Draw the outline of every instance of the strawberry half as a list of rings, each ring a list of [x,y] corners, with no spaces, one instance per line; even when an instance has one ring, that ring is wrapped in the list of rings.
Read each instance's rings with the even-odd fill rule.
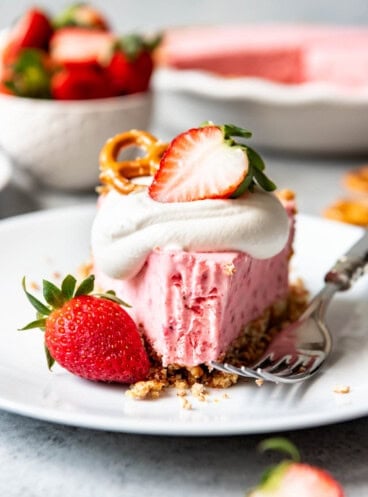
[[[76,27],[57,29],[50,42],[50,55],[56,64],[63,65],[67,67],[98,65],[110,57],[115,41],[115,37],[112,33],[93,29],[87,29]]]
[[[41,328],[45,333],[45,348],[49,369],[56,362],[72,373],[88,380],[109,382],[132,383],[146,379],[150,368],[149,360],[140,335],[136,326],[132,319],[121,306],[126,304],[116,297],[112,291],[104,294],[88,295],[93,289],[94,277],[90,276],[76,288],[76,279],[69,274],[63,281],[60,289],[49,281],[43,280],[43,294],[46,301],[46,305],[41,302],[28,292],[23,278],[23,288],[29,301],[37,311],[37,319],[25,326],[22,330]]]
[[[268,470],[262,479],[261,483],[246,496],[250,497],[344,497],[344,492],[340,484],[328,473],[320,468],[299,462],[300,457],[296,448],[287,440],[280,438],[273,438],[265,441],[261,444],[261,449],[274,449],[281,450],[288,453],[292,460],[287,460]]]
[[[154,177],[148,193],[155,200],[161,202],[182,202],[207,199],[224,198],[239,196],[248,189],[253,189],[255,179],[261,187],[268,191],[274,190],[275,186],[263,173],[264,165],[263,161],[255,151],[244,145],[234,141],[233,136],[249,138],[252,134],[244,129],[231,125],[216,126],[211,123],[198,128],[191,129],[177,136],[170,144],[160,162],[160,166]]]

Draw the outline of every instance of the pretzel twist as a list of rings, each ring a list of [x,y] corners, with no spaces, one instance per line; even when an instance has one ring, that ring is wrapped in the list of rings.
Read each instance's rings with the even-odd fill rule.
[[[107,141],[101,150],[99,158],[100,168],[100,174],[99,179],[104,186],[101,190],[108,190],[112,188],[123,194],[128,194],[146,187],[136,184],[131,181],[132,178],[144,176],[153,176],[157,170],[162,156],[168,145],[160,141],[148,132],[137,130],[131,130],[114,136]],[[137,147],[147,152],[144,156],[129,160],[117,161],[120,151],[129,147]]]

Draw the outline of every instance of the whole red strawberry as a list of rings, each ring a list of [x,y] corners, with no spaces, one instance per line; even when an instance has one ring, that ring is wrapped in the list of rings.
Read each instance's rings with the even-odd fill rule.
[[[247,495],[249,497],[344,497],[344,492],[340,484],[328,473],[320,468],[299,462],[300,458],[298,451],[288,440],[280,438],[273,438],[264,441],[261,445],[261,449],[275,449],[285,451],[291,456],[291,460],[284,461],[267,471],[260,484]]]
[[[132,66],[124,52],[120,50],[116,50],[113,54],[109,63],[106,68],[106,74],[109,80],[115,95],[121,95],[129,93],[129,81],[131,80]]]
[[[148,91],[150,81],[154,66],[152,53],[160,42],[161,38],[159,35],[150,41],[141,36],[137,35],[129,35],[122,38],[116,44],[115,49],[107,66],[106,71],[113,86],[116,94],[129,94]]]
[[[47,49],[53,30],[50,21],[45,13],[38,9],[34,8],[29,10],[23,15],[10,32],[9,36],[9,40],[4,50],[3,59],[5,64],[11,63],[21,49],[26,48]]]
[[[52,77],[51,84],[51,91],[52,97],[58,100],[80,100],[100,98],[105,98],[113,95],[111,87],[104,73],[96,68],[81,67],[79,68],[64,69],[58,72]]]
[[[141,51],[137,57],[132,63],[132,73],[130,81],[130,87],[129,89],[131,93],[142,92],[147,91],[154,66],[151,51],[146,49]]]
[[[124,302],[120,301],[111,291],[105,294],[88,295],[93,289],[94,277],[90,276],[80,284],[76,290],[76,279],[69,274],[63,281],[60,289],[49,281],[43,280],[43,294],[47,304],[43,304],[26,290],[25,279],[23,279],[23,288],[29,300],[37,311],[38,319],[25,326],[22,330],[27,330],[33,328],[42,328],[45,332],[45,347],[49,368],[56,362],[72,373],[83,378],[96,381],[126,383],[133,383],[146,379],[150,366],[149,360],[140,335],[134,321],[121,306]]]

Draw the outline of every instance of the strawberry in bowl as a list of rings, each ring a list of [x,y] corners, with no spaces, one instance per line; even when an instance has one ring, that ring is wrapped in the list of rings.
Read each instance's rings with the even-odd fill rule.
[[[28,11],[9,32],[3,47],[0,60],[1,68],[1,84],[14,95],[25,97],[49,98],[66,100],[79,100],[93,98],[103,98],[148,91],[154,64],[152,55],[160,40],[160,36],[150,39],[134,34],[121,37],[109,29],[107,22],[98,11],[87,5],[75,5],[53,19],[40,9],[34,8]],[[41,78],[35,74],[33,85],[41,84],[38,93],[26,85],[17,85],[17,79],[22,76],[26,79],[30,72],[39,71],[41,58],[43,71],[47,77]],[[60,83],[60,72],[68,74],[68,83]],[[69,86],[67,91],[58,91],[60,86]],[[98,91],[89,91],[89,86],[98,87]],[[45,88],[45,79],[48,79],[48,87]]]
[[[123,127],[148,128],[150,123],[152,104],[150,82],[154,67],[153,53],[160,40],[160,36],[149,38],[136,34],[121,36],[111,30],[106,20],[100,12],[87,5],[76,5],[53,17],[38,8],[31,9],[5,34],[0,51],[0,144],[15,164],[31,173],[36,180],[47,186],[71,190],[90,189],[97,183],[97,166],[96,159],[104,142]]]

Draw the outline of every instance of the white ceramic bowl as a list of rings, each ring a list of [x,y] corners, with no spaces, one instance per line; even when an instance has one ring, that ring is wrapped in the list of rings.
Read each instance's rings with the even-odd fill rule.
[[[250,129],[253,133],[252,144],[288,152],[341,154],[364,153],[368,151],[368,87],[357,89],[340,88],[321,83],[310,83],[295,85],[285,85],[254,78],[226,78],[199,71],[161,69],[155,73],[154,86],[157,93],[157,105],[165,119],[156,125],[166,134],[174,134],[207,120],[219,123],[233,123]]]
[[[102,99],[79,101],[64,101],[40,100],[0,95],[0,145],[15,165],[27,170],[31,175],[44,184],[55,188],[75,190],[91,188],[98,183],[98,157],[101,147],[108,138],[122,131],[133,128],[146,130],[150,124],[152,97],[151,93],[144,93],[126,96]]]

